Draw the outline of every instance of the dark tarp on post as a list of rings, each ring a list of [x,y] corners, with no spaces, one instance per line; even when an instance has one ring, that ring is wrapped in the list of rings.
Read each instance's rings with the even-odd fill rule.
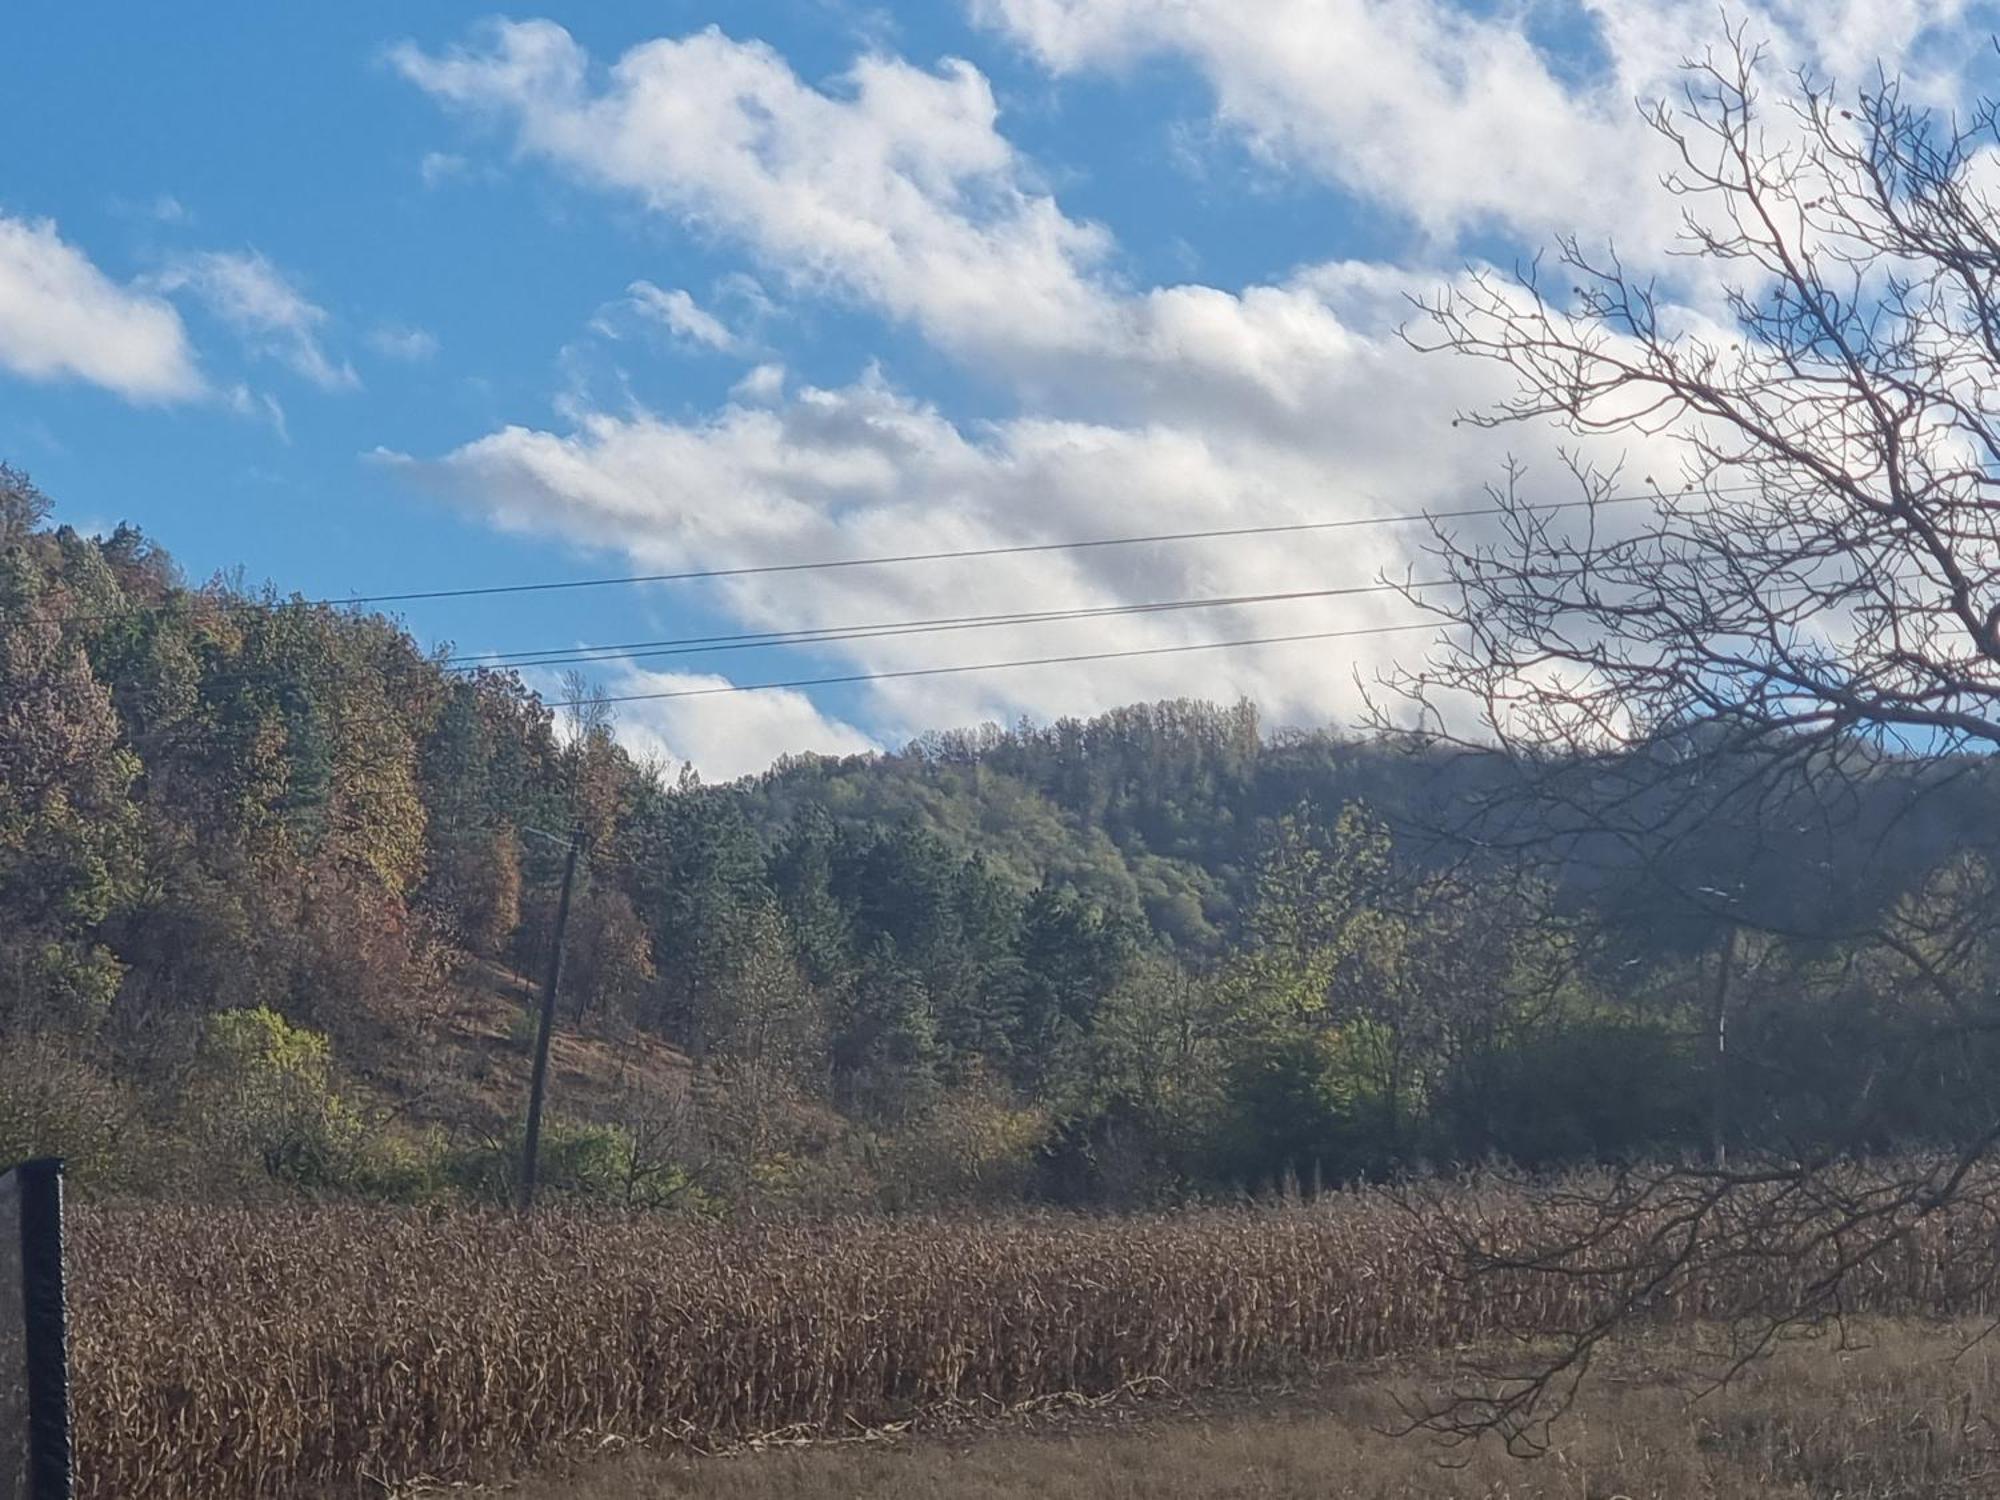
[[[0,1173],[0,1500],[72,1500],[71,1422],[67,1367],[67,1324],[63,1274],[63,1216],[61,1162],[41,1159]]]

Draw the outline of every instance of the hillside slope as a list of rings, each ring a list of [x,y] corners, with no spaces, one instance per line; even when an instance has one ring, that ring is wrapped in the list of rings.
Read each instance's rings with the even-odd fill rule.
[[[902,1201],[937,1196],[1147,1197],[1500,1153],[1542,1163],[1678,1148],[1702,1135],[1713,1095],[1702,1021],[1731,926],[1761,933],[1739,967],[1730,1083],[1740,1113],[1812,1135],[1836,1119],[1829,1100],[1865,1096],[1881,1140],[1953,1135],[1979,1102],[1960,1078],[1990,1043],[1982,1036],[1886,1080],[1869,1063],[1958,987],[2000,976],[1993,861],[2000,806],[1984,763],[1918,767],[1878,756],[1853,805],[1816,821],[1779,798],[1756,820],[1699,825],[1665,862],[1573,837],[1551,865],[1432,837],[1503,784],[1506,766],[1318,732],[1268,731],[1250,704],[1156,703],[1054,724],[931,733],[896,755],[791,760],[720,788],[633,761],[606,714],[557,715],[513,674],[455,670],[386,616],[181,579],[170,558],[129,526],[98,540],[52,524],[47,497],[0,466],[0,1157],[54,1149],[76,1160],[80,1185],[150,1190],[171,1182],[401,1195],[503,1192],[526,1070],[525,1005],[549,955],[563,849],[527,831],[576,828],[586,847],[570,926],[553,1098],[559,1186],[631,1197],[649,1183],[674,1200]],[[1723,889],[1731,916],[1684,894]]]

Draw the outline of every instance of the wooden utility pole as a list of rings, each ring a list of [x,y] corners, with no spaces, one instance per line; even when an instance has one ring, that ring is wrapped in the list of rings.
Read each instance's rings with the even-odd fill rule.
[[[569,841],[550,958],[542,998],[534,1058],[524,1142],[520,1190],[520,1209],[524,1214],[532,1210],[537,1178],[540,1132],[547,1080],[548,1063],[564,952],[564,940],[571,907],[572,888],[584,833],[580,824],[573,829]]]
[[[1709,1105],[1709,1150],[1711,1165],[1718,1169],[1726,1168],[1727,1098],[1727,1029],[1729,998],[1738,944],[1738,926],[1732,921],[1729,925],[1719,959],[1712,1014],[1712,1072]]]

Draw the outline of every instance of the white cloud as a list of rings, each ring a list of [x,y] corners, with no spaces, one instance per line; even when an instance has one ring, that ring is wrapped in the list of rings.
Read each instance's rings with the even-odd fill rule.
[[[305,298],[267,258],[257,252],[207,252],[178,258],[152,280],[163,291],[189,291],[260,354],[278,359],[323,390],[357,389],[361,382],[350,364],[333,362],[319,344],[319,331],[328,320],[327,311]]]
[[[1651,185],[1644,134],[1626,78],[1576,88],[1559,78],[1522,30],[1518,8],[1478,14],[1435,0],[975,0],[974,14],[1023,41],[1053,72],[1126,68],[1150,55],[1178,55],[1207,75],[1219,117],[1273,159],[1299,163],[1406,212],[1427,232],[1443,240],[1481,221],[1541,229],[1643,214]]]
[[[439,343],[435,335],[425,329],[384,323],[372,329],[366,338],[371,347],[386,357],[409,363],[422,363],[435,357],[439,349]]]
[[[1507,377],[1486,365],[1413,353],[1396,334],[1410,296],[1449,279],[1429,267],[1328,263],[1268,285],[1130,287],[1110,272],[1107,232],[1068,217],[1001,133],[987,81],[962,62],[930,73],[887,58],[864,60],[827,91],[805,85],[773,51],[712,32],[635,47],[601,73],[562,28],[539,22],[496,27],[481,50],[396,54],[403,73],[442,101],[498,116],[526,155],[749,252],[794,290],[827,292],[906,324],[983,375],[1008,382],[1011,406],[992,421],[955,421],[874,373],[840,389],[786,388],[782,369],[745,378],[722,410],[691,422],[573,403],[564,432],[510,426],[432,461],[399,460],[415,476],[507,526],[624,550],[647,571],[1366,517],[1476,504],[1512,442],[1536,479],[1569,499],[1551,432],[1452,432],[1452,414],[1501,396]],[[1385,527],[822,573],[734,579],[712,597],[752,626],[818,626],[1358,585],[1411,565],[1421,528]],[[1154,696],[1254,697],[1283,722],[1341,719],[1358,706],[1352,677],[1420,649],[1421,637],[1372,637],[872,683],[866,723],[914,727],[1095,709]],[[1155,649],[1222,639],[1387,626],[1411,618],[1394,597],[1360,595],[1233,612],[1192,612],[828,644],[829,671],[899,672],[938,664]],[[1616,217],[1634,161],[1584,139],[1560,172],[1538,158],[1503,183],[1482,139],[1470,172],[1444,161],[1445,192],[1416,211],[1441,234],[1519,197],[1534,214],[1592,201]],[[1437,77],[1421,81],[1462,130],[1516,130],[1515,156],[1542,149],[1569,94],[1552,76],[1524,101],[1494,99],[1486,81]],[[1359,14],[1429,67],[1442,54],[1380,5],[1261,7],[1277,19]],[[1065,44],[1096,66],[1095,22],[1177,9],[1119,0],[1088,8],[1051,2],[1047,13],[1082,29]],[[1471,63],[1529,75],[1540,58],[1467,20]],[[1627,472],[1673,477],[1664,445],[1636,453]],[[1388,158],[1367,168],[1384,183],[1409,164]],[[1446,150],[1443,135],[1393,149]]]
[[[756,365],[733,386],[730,393],[732,400],[745,404],[764,404],[774,401],[783,394],[786,378],[786,369],[781,363],[767,362]]]
[[[1223,367],[1261,351],[1285,387],[1260,404],[1250,381],[1203,404],[1200,364],[1180,394],[1159,379],[1162,417],[1128,423],[1028,415],[965,427],[873,376],[838,390],[806,388],[768,408],[734,404],[700,422],[583,413],[570,433],[508,427],[431,462],[399,461],[413,477],[506,527],[624,551],[645,571],[991,547],[1046,540],[1333,520],[1473,504],[1503,457],[1495,434],[1445,443],[1450,410],[1491,395],[1491,372],[1466,362],[1430,360],[1405,348],[1382,318],[1385,287],[1336,267],[1290,287],[1259,289],[1232,315],[1229,297],[1213,308],[1207,365]],[[1123,547],[816,573],[751,576],[716,585],[710,597],[751,628],[820,627],[1362,585],[1404,566],[1421,528],[1366,527],[1182,545]],[[1157,696],[1254,697],[1286,723],[1346,718],[1358,705],[1352,680],[1422,643],[1406,635],[1362,638],[872,683],[867,723],[914,727],[1089,710]],[[1394,596],[1360,595],[1233,610],[1159,614],[829,643],[819,654],[827,674],[1178,646],[1211,640],[1386,626],[1413,618]],[[1529,436],[1524,454],[1546,478],[1558,470],[1551,441]]]
[[[713,286],[714,298],[736,308],[740,319],[760,324],[774,317],[778,310],[777,305],[758,280],[747,272],[737,271],[722,276]]]
[[[646,316],[662,325],[681,340],[719,352],[731,352],[738,347],[739,339],[720,319],[697,304],[689,293],[681,289],[665,290],[643,279],[632,283],[627,293],[633,305]]]
[[[584,51],[553,22],[498,25],[485,49],[433,57],[406,46],[394,55],[404,73],[442,101],[499,114],[514,125],[522,150],[676,219],[737,237],[788,280],[860,300],[893,318],[914,322],[935,344],[1018,380],[1029,400],[1073,412],[1152,418],[1189,403],[1259,409],[1263,420],[1313,421],[1295,387],[1333,329],[1315,300],[1280,288],[1252,288],[1240,295],[1195,285],[1128,294],[1100,270],[1112,244],[1103,229],[1068,218],[997,129],[995,101],[984,78],[963,62],[931,74],[882,57],[858,63],[837,95],[807,87],[771,49],[709,32],[631,48],[594,89]],[[1373,273],[1399,295],[1415,282],[1351,267],[1341,273],[1357,285]]]
[[[1016,339],[1072,338],[1071,329],[1099,314],[1097,299],[1081,272],[1110,247],[1103,230],[1067,219],[1049,198],[1025,187],[1013,149],[995,130],[996,104],[987,80],[968,64],[950,61],[936,74],[877,56],[856,64],[835,96],[805,85],[768,46],[733,41],[716,30],[635,46],[612,65],[602,88],[592,86],[585,52],[560,26],[540,21],[494,26],[487,47],[434,56],[406,44],[391,55],[397,68],[446,104],[499,115],[514,126],[521,151],[669,214],[742,239],[793,284],[859,298],[955,347],[986,347],[996,328],[1014,329]]]
[[[398,65],[438,98],[500,117],[524,154],[753,254],[794,290],[829,292],[912,326],[939,347],[1012,383],[1013,407],[992,423],[954,422],[876,378],[786,398],[780,377],[741,383],[733,404],[705,420],[671,422],[622,404],[616,417],[576,402],[570,431],[502,430],[416,470],[507,524],[620,548],[660,568],[946,548],[1464,506],[1499,465],[1490,435],[1448,439],[1450,411],[1495,395],[1493,371],[1414,356],[1393,337],[1400,296],[1442,280],[1422,267],[1324,265],[1271,286],[1130,288],[1109,271],[1109,236],[1066,215],[1000,133],[991,88],[962,62],[930,72],[874,57],[825,90],[804,84],[771,50],[708,34],[635,48],[602,73],[558,26],[499,26],[482,49],[435,57],[405,48]],[[1656,254],[1675,205],[1652,190],[1654,147],[1633,106],[1715,27],[1705,6],[1601,2],[1593,8],[1605,64],[1559,71],[1525,36],[1521,6],[1478,14],[1421,0],[1235,0],[1005,0],[986,8],[1062,72],[1177,54],[1210,76],[1220,119],[1280,167],[1301,166],[1410,215],[1440,252],[1472,228],[1535,237],[1569,226]],[[1119,549],[931,566],[736,581],[717,592],[746,622],[816,625],[1361,582],[1410,558],[1406,533],[1386,529],[1179,549]],[[898,678],[872,687],[872,722],[916,725],[1089,708],[1159,693],[1250,694],[1292,720],[1336,715],[1349,705],[1348,671],[1408,650],[1379,638],[1205,656],[1143,657],[983,676]],[[1155,649],[1220,637],[1385,624],[1394,603],[1363,597],[1232,618],[1185,615],[828,645],[837,663],[870,673],[1083,651]],[[1914,45],[1938,9],[1851,0],[1836,20],[1894,55]],[[1808,7],[1779,4],[1779,63],[1833,56],[1807,42]],[[1513,433],[1543,477],[1556,469],[1548,433]]]
[[[881,747],[856,727],[821,713],[804,693],[787,690],[730,692],[731,679],[716,675],[660,672],[632,669],[614,678],[605,689],[610,696],[679,693],[700,695],[613,704],[618,736],[634,754],[656,756],[668,766],[690,761],[706,781],[724,781],[766,770],[780,755],[807,752],[835,755],[862,753]]]
[[[170,304],[141,289],[117,284],[101,272],[84,253],[61,239],[53,222],[0,216],[0,366],[22,377],[39,380],[81,379],[137,402],[185,400],[203,393],[204,385],[179,315]]]
[[[511,124],[521,152],[681,223],[737,240],[795,287],[832,293],[917,327],[931,342],[991,375],[1011,378],[1026,404],[1092,418],[1151,421],[1225,406],[1244,419],[1301,425],[1320,420],[1300,382],[1339,334],[1313,299],[1290,287],[1129,289],[1105,268],[1114,244],[1104,228],[1068,217],[998,128],[993,91],[970,64],[952,61],[931,73],[882,56],[863,59],[828,92],[808,86],[766,45],[733,41],[716,30],[634,46],[602,72],[561,26],[541,21],[492,26],[482,47],[432,55],[407,45],[393,52],[395,66],[438,100]],[[1441,227],[1477,211],[1485,193],[1549,216],[1606,215],[1628,225],[1643,193],[1664,245],[1679,203],[1645,185],[1630,130],[1645,134],[1625,93],[1618,135],[1573,134],[1553,76],[1531,86],[1526,91],[1567,145],[1543,150],[1527,125],[1460,109],[1459,129],[1395,148],[1438,154],[1438,168],[1463,176],[1433,214]],[[1181,6],[1114,0],[1100,8],[1052,0],[1025,9],[1073,26],[1056,60],[1088,59],[1099,38],[1121,37],[1120,17],[1208,15],[1204,0]],[[1454,20],[1476,63],[1489,53],[1524,71],[1545,70],[1533,46],[1498,22]],[[1403,295],[1443,279],[1408,267],[1343,265],[1334,271],[1356,295],[1371,278],[1404,316]],[[1352,0],[1334,9],[1387,27],[1390,8]],[[1299,19],[1301,66],[1332,43]],[[1415,168],[1401,159],[1381,163],[1382,179],[1403,182]],[[1397,39],[1438,63],[1437,44],[1399,31]],[[1349,119],[1342,136],[1396,134]],[[1278,7],[1279,19],[1322,15],[1323,7]],[[1477,155],[1495,140],[1514,167]]]
[[[146,221],[152,224],[173,228],[191,225],[197,220],[194,211],[172,194],[162,192],[147,200],[136,200],[120,196],[111,196],[106,205],[121,218]]]
[[[1211,85],[1217,119],[1275,162],[1303,168],[1405,214],[1440,244],[1485,225],[1539,240],[1559,230],[1618,237],[1622,246],[1654,259],[1667,249],[1681,204],[1656,189],[1668,162],[1663,145],[1640,117],[1641,102],[1678,98],[1680,64],[1716,43],[1723,17],[1709,0],[1577,0],[1562,18],[1602,51],[1597,65],[1559,66],[1525,30],[1534,7],[1473,8],[1443,0],[970,0],[974,16],[1020,41],[1054,74],[1127,70],[1147,57],[1170,56],[1192,63]],[[1805,66],[1859,88],[1868,86],[1877,63],[1914,72],[1919,93],[1946,100],[1972,34],[1965,0],[1923,5],[1908,0],[1769,0],[1761,5],[1727,7],[1728,20],[1745,22],[1751,39],[1769,42],[1772,76]]]

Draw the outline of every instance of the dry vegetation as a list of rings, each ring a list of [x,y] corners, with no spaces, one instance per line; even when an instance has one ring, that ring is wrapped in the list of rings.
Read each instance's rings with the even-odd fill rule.
[[[74,1244],[79,1456],[85,1497],[282,1496],[487,1473],[623,1440],[715,1442],[777,1432],[848,1432],[948,1410],[992,1411],[1054,1397],[1162,1389],[1184,1392],[1286,1376],[1326,1365],[1568,1328],[1589,1319],[1599,1293],[1576,1279],[1525,1276],[1470,1285],[1451,1274],[1451,1232],[1475,1216],[1491,1234],[1525,1233],[1536,1210],[1504,1194],[1471,1191],[1414,1208],[1384,1192],[1329,1196],[1312,1205],[1120,1219],[908,1220],[721,1227],[662,1219],[542,1218],[531,1223],[472,1213],[393,1213],[349,1207],[266,1209],[107,1208],[78,1214]],[[1921,1217],[1866,1282],[1852,1286],[1849,1310],[1918,1315],[1981,1313],[2000,1238],[1968,1209]],[[1796,1265],[1742,1261],[1660,1303],[1657,1318],[1689,1326],[1795,1293]]]
[[[648,1452],[550,1474],[509,1492],[513,1500],[927,1500],[1323,1500],[1886,1500],[1971,1500],[2000,1490],[2000,1438],[1986,1416],[2000,1399],[2000,1349],[1976,1339],[1982,1327],[1870,1322],[1851,1328],[1845,1348],[1829,1337],[1787,1342],[1717,1395],[1704,1396],[1689,1370],[1706,1362],[1685,1336],[1658,1336],[1619,1346],[1545,1458],[1523,1463],[1492,1442],[1469,1452],[1390,1435],[1405,1405],[1449,1376],[1439,1362],[1407,1360],[1354,1372],[1300,1392],[1123,1406],[1096,1413],[1036,1415],[993,1430],[951,1431],[906,1441],[792,1445],[720,1456]]]

